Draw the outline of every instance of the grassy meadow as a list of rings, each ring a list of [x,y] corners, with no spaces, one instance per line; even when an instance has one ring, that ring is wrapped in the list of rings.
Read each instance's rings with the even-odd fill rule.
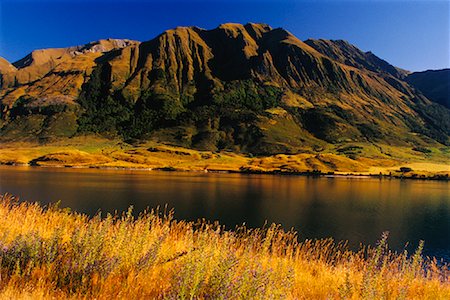
[[[248,229],[241,227],[229,232],[219,225],[200,221],[195,223],[174,220],[170,214],[157,211],[145,211],[137,218],[132,217],[131,210],[120,215],[97,216],[92,218],[54,206],[45,208],[36,203],[19,202],[11,196],[0,196],[0,299],[7,299],[181,299],[450,299],[450,272],[448,267],[421,256],[422,245],[418,245],[416,253],[393,253],[388,248],[386,235],[382,236],[379,243],[373,247],[363,247],[357,252],[349,251],[344,243],[336,243],[331,240],[298,240],[295,232],[285,232],[278,226],[274,225],[259,229]]]
[[[315,152],[307,151],[295,154],[281,154],[266,156],[255,156],[243,153],[202,151],[149,141],[131,145],[118,140],[111,140],[96,136],[80,136],[76,138],[56,140],[50,143],[41,144],[29,142],[6,142],[0,144],[0,164],[15,165],[32,165],[48,167],[83,167],[106,168],[128,168],[191,171],[221,171],[263,173],[300,173],[318,171],[322,173],[376,175],[380,174],[398,176],[411,177],[450,176],[450,170],[448,163],[450,152],[450,147],[419,149],[386,145],[376,145],[360,143],[345,143],[333,145]],[[412,170],[405,173],[399,171],[401,167],[407,167]]]

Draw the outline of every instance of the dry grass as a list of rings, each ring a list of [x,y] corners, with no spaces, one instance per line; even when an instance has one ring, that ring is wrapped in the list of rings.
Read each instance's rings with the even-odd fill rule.
[[[47,299],[51,298],[94,299],[152,299],[156,298],[179,299],[342,299],[450,299],[450,274],[448,268],[422,258],[420,245],[415,254],[409,256],[405,253],[395,254],[388,250],[385,235],[376,248],[366,248],[356,253],[348,250],[343,244],[336,244],[331,240],[309,240],[298,242],[295,232],[284,232],[277,226],[252,230],[241,227],[232,232],[223,230],[221,226],[204,222],[192,223],[173,220],[170,214],[162,214],[157,211],[144,213],[138,218],[133,218],[130,211],[120,216],[95,217],[90,219],[86,216],[53,207],[45,209],[37,204],[19,203],[9,196],[2,196],[0,202],[0,299]]]
[[[0,144],[0,164],[33,164],[45,166],[92,167],[117,168],[174,169],[182,171],[196,171],[213,170],[217,171],[278,172],[299,172],[320,171],[324,173],[331,172],[342,174],[382,174],[405,175],[398,171],[400,167],[411,167],[413,171],[409,175],[450,175],[448,148],[434,149],[429,155],[415,152],[408,148],[395,148],[391,146],[386,146],[381,150],[374,146],[352,143],[348,145],[338,146],[334,149],[326,149],[319,153],[280,154],[262,157],[252,157],[237,153],[227,152],[216,153],[209,151],[201,151],[151,142],[133,146],[117,140],[110,140],[93,136],[70,138],[42,145],[22,142],[4,143]],[[389,155],[382,154],[389,151]]]

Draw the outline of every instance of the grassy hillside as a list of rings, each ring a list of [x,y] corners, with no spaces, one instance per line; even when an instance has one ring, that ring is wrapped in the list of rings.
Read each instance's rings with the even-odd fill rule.
[[[239,154],[227,151],[202,151],[154,142],[144,142],[133,144],[128,144],[118,140],[107,139],[96,136],[84,136],[70,139],[63,139],[42,145],[28,142],[17,142],[3,143],[0,149],[0,164],[17,165],[26,164],[51,167],[88,167],[111,168],[143,168],[157,170],[200,171],[219,171],[242,172],[271,173],[284,173],[288,174],[317,172],[343,174],[380,174],[408,177],[437,176],[450,176],[450,169],[448,165],[449,147],[432,148],[420,148],[400,147],[388,145],[368,145],[364,143],[343,143],[318,149],[314,152],[308,152],[296,154],[282,154],[259,156],[248,154]],[[407,172],[401,172],[400,167],[407,167],[411,169]]]
[[[423,245],[419,245],[416,253],[392,253],[387,247],[387,238],[385,234],[376,247],[365,247],[358,252],[349,251],[343,242],[338,244],[331,240],[309,240],[298,242],[295,232],[284,232],[276,224],[263,229],[237,228],[233,231],[226,231],[219,225],[202,222],[190,223],[173,220],[171,216],[157,211],[146,212],[136,219],[129,212],[119,216],[94,217],[90,219],[86,216],[53,207],[45,210],[37,204],[18,203],[10,197],[4,195],[0,200],[0,298],[16,299],[83,298],[108,299],[173,298],[218,299],[229,298],[262,299],[335,299],[339,298],[356,299],[362,298],[445,299],[450,298],[450,274],[446,266],[439,266],[435,261],[422,258],[421,251]]]

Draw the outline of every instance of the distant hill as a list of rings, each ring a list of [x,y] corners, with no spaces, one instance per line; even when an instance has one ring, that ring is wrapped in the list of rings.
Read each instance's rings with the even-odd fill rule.
[[[406,77],[406,81],[413,86],[422,92],[427,98],[448,108],[450,108],[450,69],[443,69],[441,70],[430,70],[422,72],[415,72],[410,74]]]
[[[0,64],[1,140],[36,140],[43,141],[89,133],[95,133],[127,140],[148,139],[197,149],[222,150],[260,154],[314,152],[329,144],[352,142],[378,143],[417,146],[450,144],[450,110],[433,102],[408,84],[404,78],[415,78],[406,71],[393,66],[369,52],[364,52],[344,41],[310,40],[303,42],[284,29],[251,23],[246,25],[236,24],[224,24],[212,30],[206,30],[196,27],[180,27],[166,31],[150,41],[143,42],[108,39],[77,47],[37,50],[12,65],[4,62]]]

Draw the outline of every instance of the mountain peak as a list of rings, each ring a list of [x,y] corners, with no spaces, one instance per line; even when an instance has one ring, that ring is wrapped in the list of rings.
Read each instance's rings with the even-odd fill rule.
[[[16,71],[16,68],[8,61],[2,57],[0,57],[0,74],[9,72],[13,72]]]
[[[47,63],[50,61],[54,61],[60,59],[65,55],[74,56],[87,53],[100,53],[122,48],[126,47],[130,45],[139,43],[139,42],[127,39],[117,39],[109,38],[95,41],[82,45],[63,48],[51,48],[35,50],[20,60],[13,63],[14,66],[18,69],[22,69],[34,65],[42,65]]]
[[[70,47],[66,49],[75,49],[69,53],[73,55],[77,55],[90,52],[92,53],[103,52],[107,52],[115,49],[119,49],[127,47],[134,44],[138,44],[140,42],[136,41],[127,39],[118,39],[110,38],[106,39],[103,39],[96,41],[91,42],[82,46]]]
[[[248,34],[247,28],[252,28],[249,26],[246,28],[244,25],[237,23],[226,23],[219,25],[216,29],[211,30],[213,31],[224,31],[229,38],[234,38]]]

